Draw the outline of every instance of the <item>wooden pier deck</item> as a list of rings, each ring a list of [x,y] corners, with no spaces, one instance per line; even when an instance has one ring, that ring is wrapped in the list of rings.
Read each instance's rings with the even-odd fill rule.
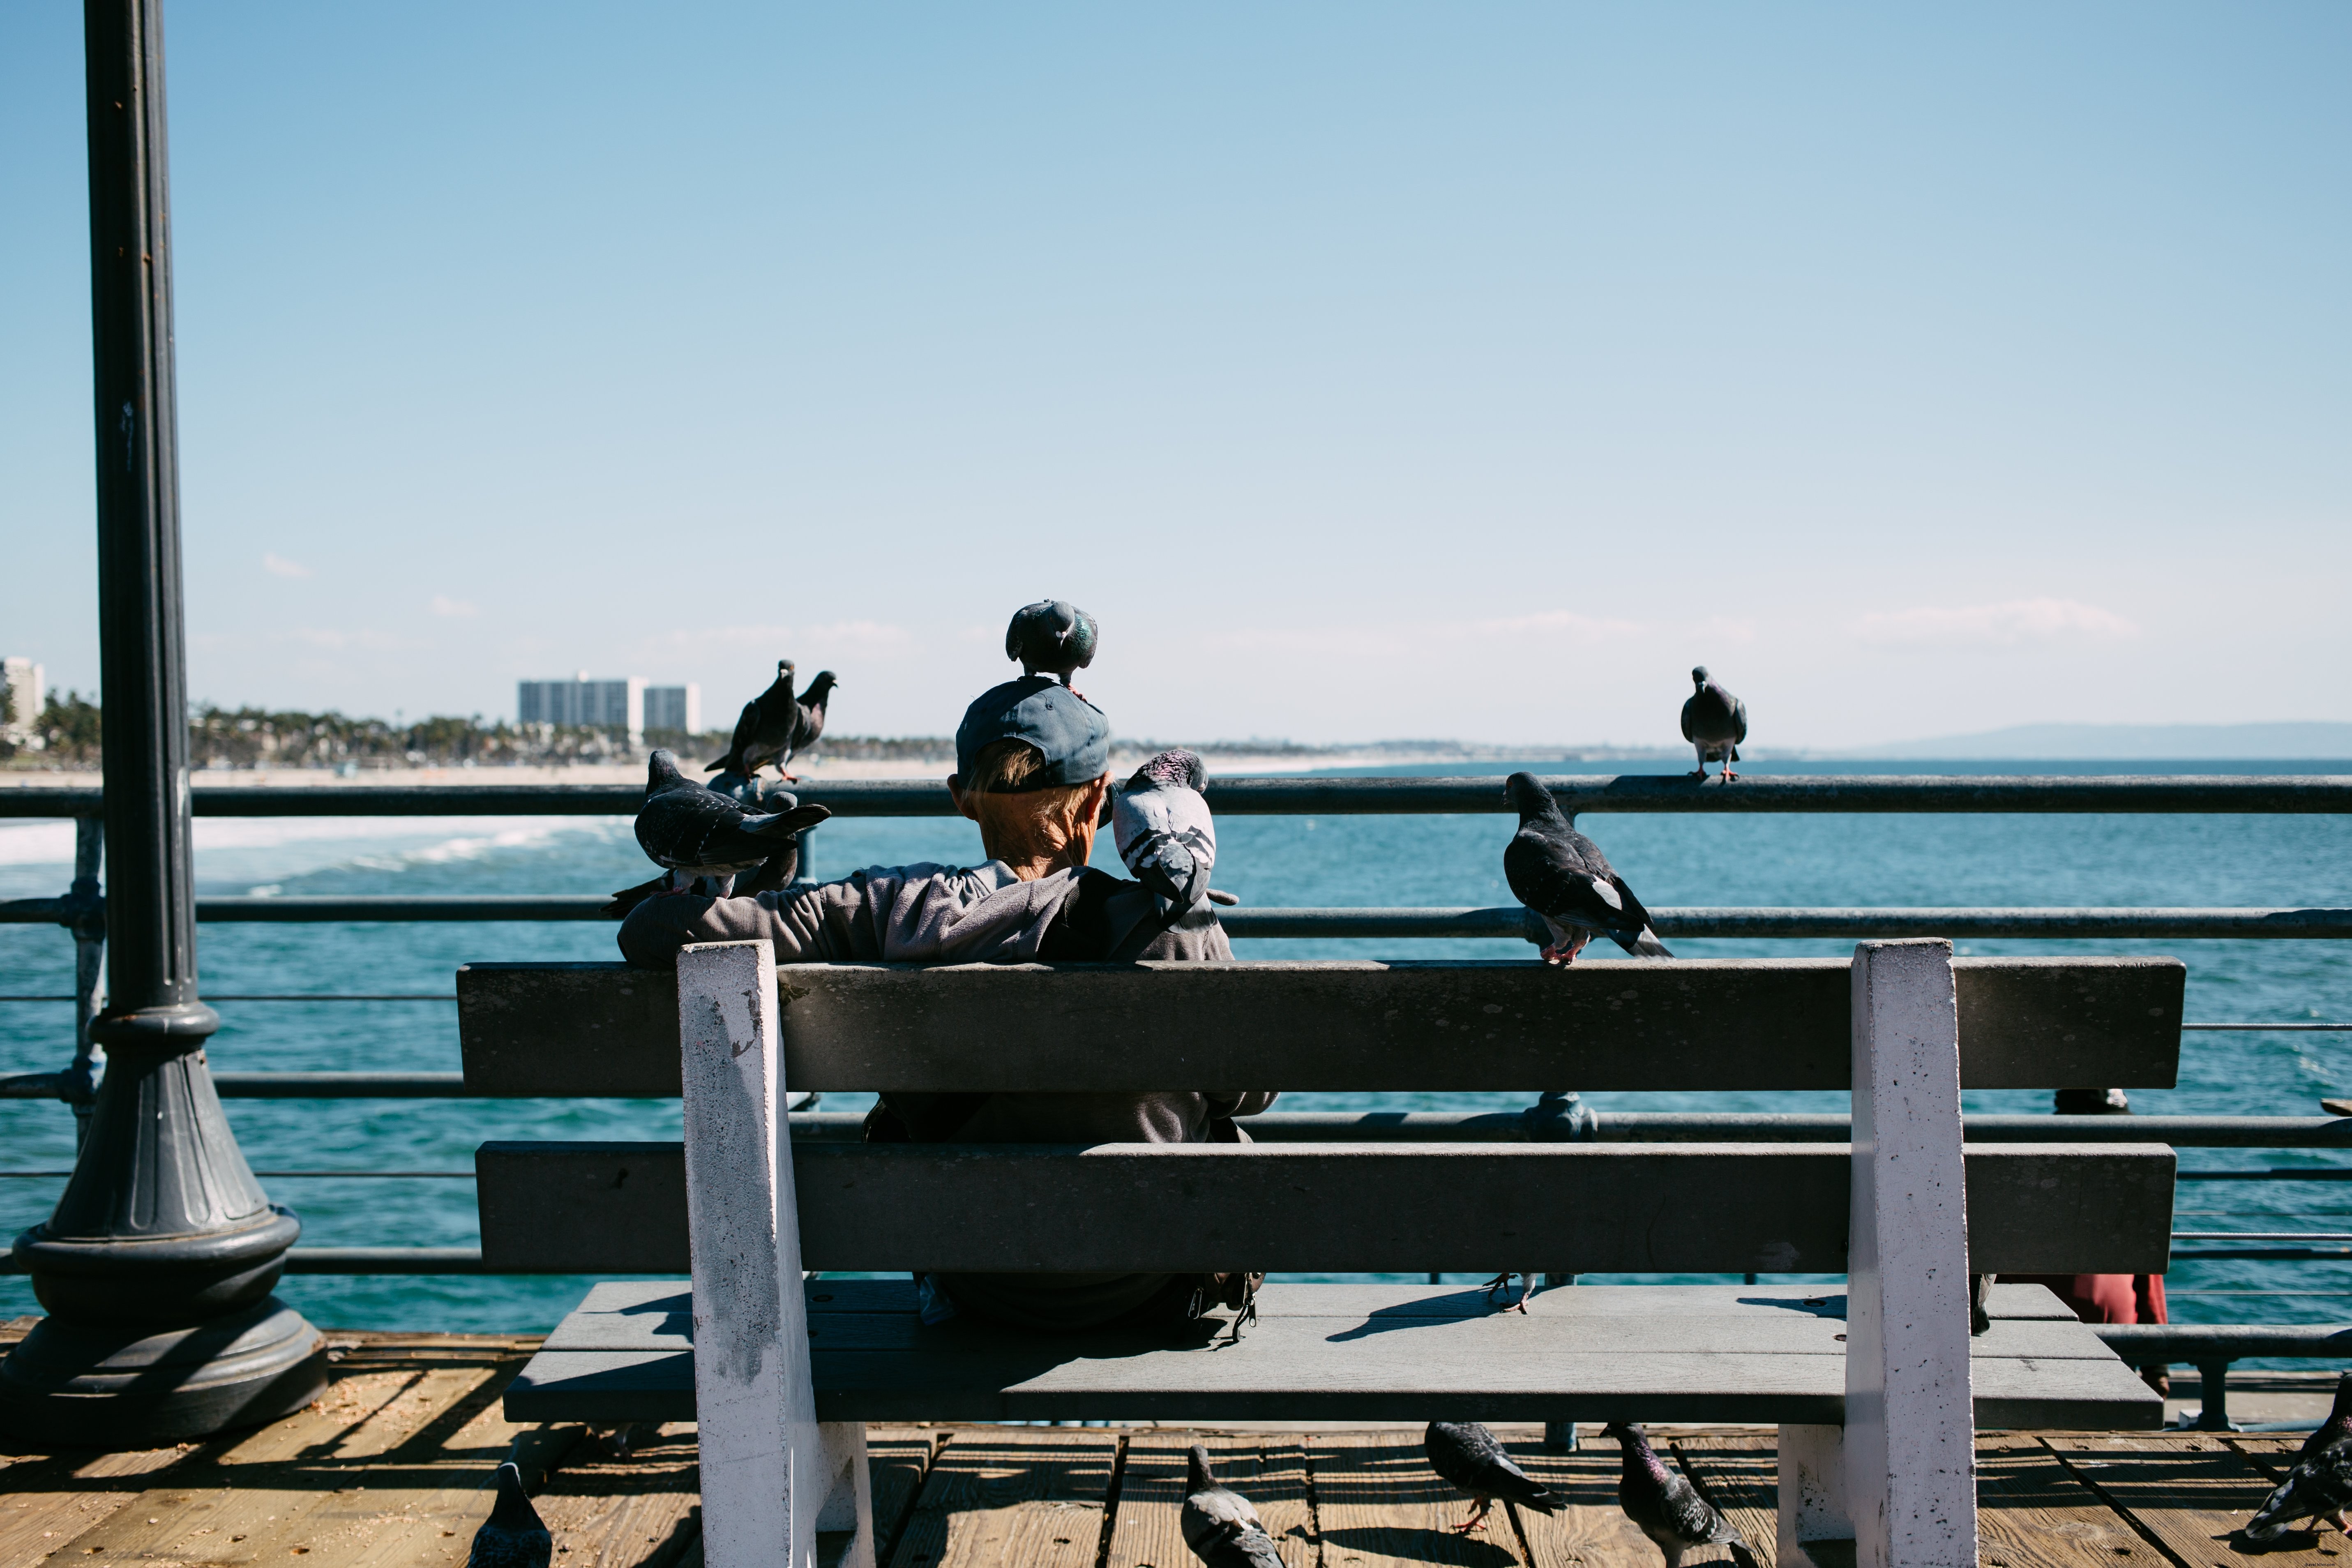
[[[538,1343],[530,1337],[338,1332],[335,1381],[320,1402],[271,1426],[172,1448],[119,1455],[0,1448],[0,1564],[163,1567],[301,1563],[303,1568],[457,1568],[488,1505],[487,1479],[500,1459],[519,1461],[557,1539],[557,1568],[700,1568],[695,1445],[690,1425],[632,1431],[626,1447],[578,1426],[516,1426],[499,1415],[499,1393]],[[1616,1510],[1614,1447],[1544,1454],[1533,1428],[1502,1428],[1527,1465],[1570,1500],[1555,1518],[1528,1514],[1465,1539],[1450,1531],[1466,1510],[1423,1463],[1417,1432],[1358,1430],[1184,1432],[1168,1429],[943,1426],[876,1429],[871,1437],[877,1531],[891,1568],[1183,1568],[1193,1561],[1177,1531],[1185,1444],[1201,1439],[1218,1452],[1227,1479],[1254,1499],[1294,1568],[1381,1568],[1423,1563],[1473,1568],[1646,1568],[1661,1558]],[[1983,1561],[1999,1568],[2199,1568],[2252,1555],[2231,1533],[2266,1493],[2298,1439],[2254,1436],[2017,1434],[1979,1436]],[[1685,1469],[1747,1531],[1759,1563],[1772,1565],[1774,1455],[1770,1432],[1661,1432]],[[2263,1554],[2275,1564],[2352,1564],[2352,1542],[2330,1531]]]

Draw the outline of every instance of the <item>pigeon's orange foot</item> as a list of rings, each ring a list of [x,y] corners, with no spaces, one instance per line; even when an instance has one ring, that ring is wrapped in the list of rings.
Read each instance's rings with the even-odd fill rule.
[[[1482,1504],[1460,1525],[1454,1527],[1454,1533],[1466,1533],[1475,1531],[1484,1531],[1486,1508]]]
[[[1721,777],[1727,782],[1735,780],[1739,776],[1727,764],[1722,771]]]

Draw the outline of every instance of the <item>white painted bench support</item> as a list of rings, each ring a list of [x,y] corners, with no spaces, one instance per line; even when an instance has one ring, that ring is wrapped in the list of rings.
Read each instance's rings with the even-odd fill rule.
[[[1854,1530],[1846,1505],[1844,1430],[1835,1426],[1782,1424],[1778,1430],[1778,1568],[1840,1568],[1853,1557]],[[1816,1542],[1839,1548],[1816,1559],[1808,1549]]]
[[[679,952],[677,971],[704,1559],[709,1568],[818,1568],[818,1531],[826,1531],[827,1561],[864,1568],[874,1565],[863,1426],[816,1423],[781,1052],[773,952],[765,942],[688,945]]]
[[[1957,1002],[1948,941],[1928,940],[1858,944],[1852,972],[1853,1150],[1846,1358],[1845,1499],[1860,1568],[1974,1568],[1978,1562],[1969,1329],[1970,1314]]]

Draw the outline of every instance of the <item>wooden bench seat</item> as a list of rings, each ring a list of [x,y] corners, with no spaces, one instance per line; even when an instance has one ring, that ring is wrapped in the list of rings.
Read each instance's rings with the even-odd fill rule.
[[[1080,1337],[1038,1334],[971,1320],[922,1328],[908,1281],[821,1278],[805,1287],[816,1417],[823,1421],[1118,1419],[1205,1423],[1263,1419],[1590,1421],[1615,1419],[1843,1425],[1845,1406],[1844,1292],[1797,1286],[1576,1287],[1536,1294],[1526,1315],[1496,1312],[1483,1290],[1453,1286],[1269,1284],[1259,1299],[1259,1319],[1236,1343],[1216,1343],[1226,1321],[1215,1314],[1178,1330],[1101,1330]],[[567,1317],[505,1395],[509,1420],[694,1420],[691,1295],[683,1279],[602,1283]],[[2152,1396],[2145,1384],[2044,1288],[2004,1284],[1991,1292],[1992,1331],[1969,1342],[1976,1425],[1985,1428],[2147,1426]]]
[[[1956,960],[1946,942],[1864,943],[1853,961],[1320,963],[776,967],[764,942],[688,947],[675,976],[601,965],[467,965],[457,980],[467,1086],[493,1095],[684,1095],[685,1143],[485,1143],[476,1157],[485,1264],[504,1271],[691,1274],[692,1279],[599,1285],[507,1394],[511,1419],[698,1419],[712,1568],[771,1560],[770,1543],[857,1525],[863,1422],[887,1419],[1647,1419],[1779,1422],[1784,1473],[1781,1563],[1802,1568],[1808,1542],[1870,1529],[1973,1542],[1974,1499],[1964,1454],[1971,1424],[2092,1428],[2158,1426],[2161,1401],[2045,1291],[1998,1287],[1991,1331],[1968,1335],[1969,1273],[2161,1273],[2168,1261],[2174,1156],[2163,1144],[1962,1144],[1961,1089],[2172,1085],[2186,972],[2172,960]],[[1853,1142],[1763,1143],[793,1144],[783,1107],[790,1089],[1124,1093],[1168,1088],[1525,1092],[1559,1084],[1587,1089],[1850,1089]],[[1239,1343],[1213,1343],[1220,1322],[1046,1336],[968,1320],[921,1328],[904,1271],[1496,1272],[1507,1268],[1555,1273],[1848,1274],[1848,1291],[1682,1285],[1559,1289],[1505,1316],[1471,1289],[1274,1282]],[[901,1276],[803,1283],[804,1269]]]

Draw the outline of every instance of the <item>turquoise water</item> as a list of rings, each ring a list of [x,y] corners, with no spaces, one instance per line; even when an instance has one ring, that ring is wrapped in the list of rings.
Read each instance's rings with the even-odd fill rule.
[[[2352,902],[2352,817],[1591,815],[1580,820],[1647,902],[1656,905],[2344,905]],[[623,820],[551,819],[202,821],[197,867],[206,893],[597,893],[641,880],[648,870]],[[1500,856],[1511,823],[1496,816],[1224,819],[1217,881],[1252,905],[1503,905]],[[465,1171],[486,1138],[677,1138],[675,1101],[227,1101],[228,1113],[255,1168]],[[199,929],[206,992],[447,991],[459,962],[613,958],[612,928],[600,924],[207,925]],[[211,1053],[216,1068],[454,1070],[459,1066],[451,1004],[227,1004]],[[1974,953],[2170,952],[2188,962],[2192,1020],[2352,1021],[2352,952],[2337,942],[1975,942]],[[2178,1089],[2135,1094],[2137,1108],[2154,1113],[2316,1114],[2319,1097],[2352,1093],[2352,1035],[2189,1034]],[[520,1331],[547,1328],[585,1289],[576,1279],[289,1278],[280,1292],[323,1325]],[[470,1180],[305,1179],[266,1183],[304,1218],[306,1245],[472,1245],[477,1241]],[[2352,1263],[2182,1262],[2170,1277],[2177,1321],[2295,1321],[2352,1319]],[[2352,1184],[2184,1184],[2179,1204],[2181,1230],[2352,1231]],[[977,830],[959,820],[830,823],[815,838],[814,870],[828,877],[865,864],[978,858]],[[69,878],[69,827],[0,824],[0,898],[56,895]],[[55,1170],[71,1162],[71,1117],[56,1103],[0,1101],[0,1171]],[[70,1056],[70,1008],[62,1004],[0,1004],[0,1073],[48,1070]],[[71,943],[56,928],[0,926],[0,992],[63,994],[70,989]],[[1524,943],[1385,941],[1240,942],[1244,957],[1533,957]],[[1843,1095],[1593,1095],[1606,1109],[1837,1110]],[[2352,764],[1869,764],[1874,772],[2347,772]],[[1509,1109],[1532,1099],[1529,1095],[1291,1096],[1286,1109]],[[1843,955],[1851,942],[1675,941],[1677,953],[1695,957]],[[2189,1150],[2184,1170],[2345,1164],[2336,1152]],[[12,1233],[46,1216],[61,1181],[0,1178],[0,1224]],[[1973,1110],[2047,1110],[2046,1095],[1970,1094]],[[26,1281],[0,1278],[0,1315],[36,1310]],[[1844,773],[1856,764],[1759,764],[1754,772]],[[1500,773],[1517,764],[1445,764],[1409,772]],[[1525,763],[1545,773],[1599,771],[1540,759]],[[830,1096],[826,1109],[862,1110],[861,1097]]]

